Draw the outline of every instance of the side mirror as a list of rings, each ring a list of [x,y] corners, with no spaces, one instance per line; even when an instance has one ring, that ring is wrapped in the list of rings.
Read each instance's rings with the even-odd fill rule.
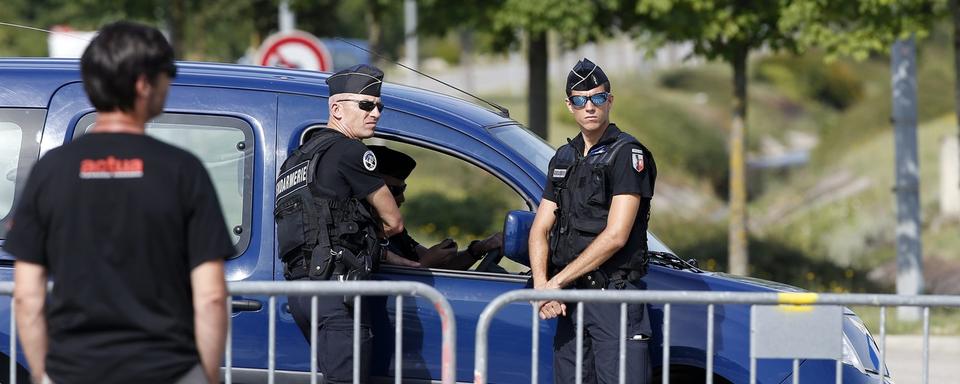
[[[525,266],[529,266],[528,241],[530,230],[535,216],[534,212],[518,210],[509,211],[504,222],[503,239],[503,254],[509,259]]]

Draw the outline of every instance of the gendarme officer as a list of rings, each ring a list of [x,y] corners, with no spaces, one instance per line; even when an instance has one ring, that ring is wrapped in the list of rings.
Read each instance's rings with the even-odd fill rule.
[[[608,79],[601,68],[584,58],[569,72],[566,85],[567,106],[580,128],[580,134],[559,149],[549,164],[547,185],[532,227],[529,244],[532,271],[535,289],[603,289],[610,290],[643,289],[641,278],[646,272],[646,232],[656,176],[656,167],[651,152],[630,135],[623,132],[608,120],[614,99]],[[584,341],[583,382],[618,383],[620,328],[620,304],[585,304],[583,316]],[[576,358],[576,307],[556,301],[538,303],[541,319],[559,318],[554,342],[554,381],[560,384],[574,381]],[[650,381],[648,346],[651,331],[646,305],[630,304],[627,313],[627,342],[626,383],[645,383]]]
[[[359,140],[372,137],[383,108],[380,96],[383,73],[377,68],[367,65],[358,65],[331,75],[327,80],[330,96],[328,100],[329,118],[328,128],[317,133],[292,153],[282,166],[277,180],[275,212],[278,238],[278,254],[285,265],[285,277],[289,280],[366,280],[375,269],[382,255],[381,240],[403,231],[402,217],[394,200],[383,180],[376,172],[378,158]],[[340,296],[318,296],[318,365],[327,383],[349,383],[353,377],[353,319],[355,314],[352,301]],[[368,382],[372,335],[368,312],[361,310],[361,355],[360,382]],[[310,335],[310,297],[289,297],[291,314],[306,338]]]

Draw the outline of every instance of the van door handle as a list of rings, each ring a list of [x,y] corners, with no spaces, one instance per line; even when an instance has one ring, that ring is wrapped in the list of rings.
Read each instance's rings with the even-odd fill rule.
[[[256,300],[246,299],[234,299],[231,304],[232,304],[232,312],[251,311],[257,311],[261,310],[263,306],[262,302]]]

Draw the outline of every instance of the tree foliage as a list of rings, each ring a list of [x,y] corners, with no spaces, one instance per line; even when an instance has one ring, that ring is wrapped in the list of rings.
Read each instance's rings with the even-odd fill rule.
[[[845,56],[861,60],[876,52],[887,52],[895,41],[912,35],[922,39],[927,35],[935,20],[943,15],[946,9],[947,0],[886,0],[828,1],[807,0],[785,2],[779,28],[795,37],[798,46],[803,49],[817,48],[826,51],[828,59]]]

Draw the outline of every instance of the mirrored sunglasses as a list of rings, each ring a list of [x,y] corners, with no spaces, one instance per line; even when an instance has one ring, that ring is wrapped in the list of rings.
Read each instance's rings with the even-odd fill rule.
[[[589,96],[579,95],[569,96],[568,99],[573,106],[577,108],[581,108],[585,106],[588,100],[598,107],[604,105],[609,99],[610,94],[607,92],[601,92]]]
[[[371,112],[375,107],[380,113],[384,108],[384,104],[381,102],[375,102],[368,100],[344,99],[342,101],[347,101],[356,102],[361,110],[368,112]]]

